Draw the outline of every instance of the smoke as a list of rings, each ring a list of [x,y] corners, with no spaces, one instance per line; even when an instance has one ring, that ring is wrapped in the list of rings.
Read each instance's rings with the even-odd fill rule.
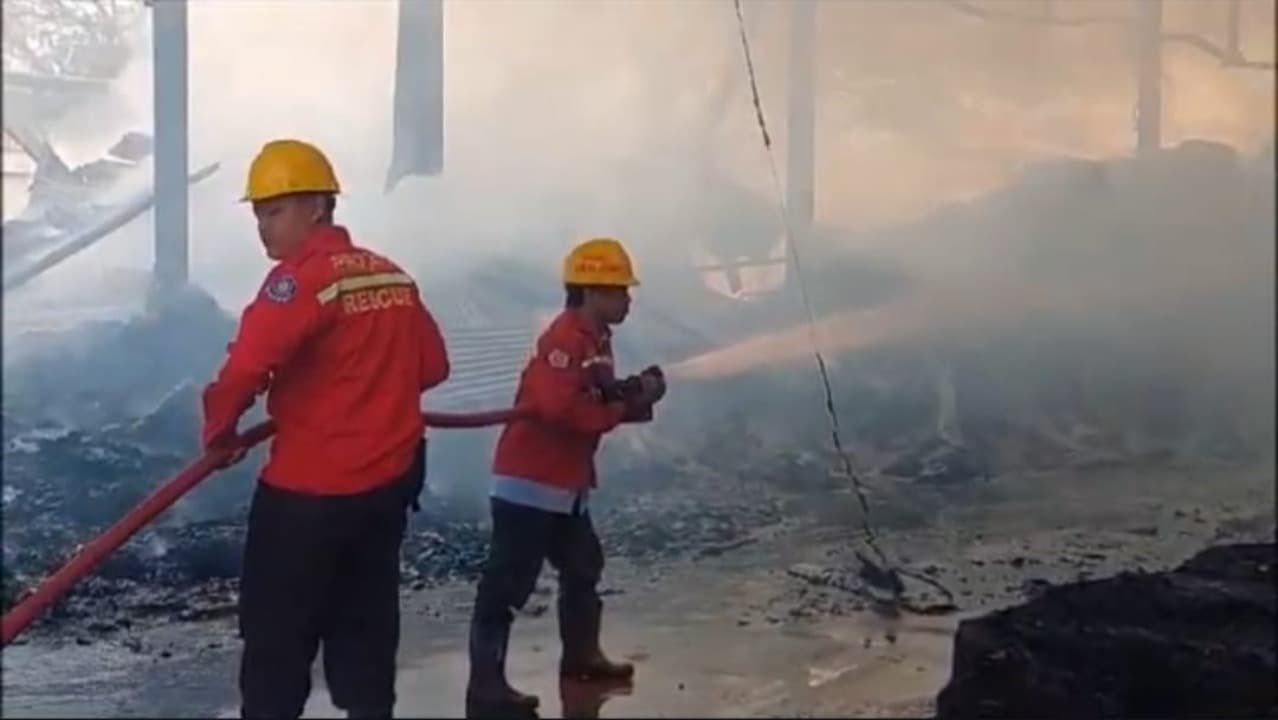
[[[390,156],[396,5],[387,1],[189,3],[191,166],[222,162],[219,173],[191,189],[192,276],[229,309],[243,306],[267,269],[248,210],[236,202],[250,158],[268,139],[292,135],[316,142],[331,156],[345,188],[338,215],[362,243],[395,256],[431,287],[500,296],[501,287],[467,285],[471,273],[512,259],[552,277],[560,254],[581,235],[614,234],[628,242],[643,274],[635,320],[649,305],[718,340],[726,326],[770,333],[777,315],[766,304],[728,303],[699,285],[726,287],[722,274],[703,281],[689,266],[768,251],[780,234],[762,146],[749,101],[731,3],[669,0],[447,2],[445,13],[446,169],[441,177],[405,179],[389,196],[381,193]],[[1260,239],[1257,186],[1273,180],[1262,160],[1246,182],[1209,152],[1185,160],[1218,169],[1205,173],[1126,161],[1062,170],[1034,169],[1050,158],[1120,159],[1133,151],[1135,68],[1130,34],[1115,23],[1066,27],[980,20],[942,2],[821,2],[816,45],[816,234],[803,251],[851,277],[870,258],[900,266],[913,290],[875,308],[822,305],[819,337],[831,349],[862,348],[892,342],[996,337],[1047,321],[1092,332],[1213,376],[1251,377],[1272,366],[1272,313],[1258,308],[1272,296],[1272,243]],[[1166,145],[1197,138],[1227,143],[1248,157],[1274,140],[1272,74],[1223,68],[1218,59],[1185,44],[1166,44],[1163,123]],[[786,2],[758,1],[745,5],[763,99],[779,155],[785,154]],[[723,375],[806,357],[808,330],[791,319],[789,328],[676,366],[687,379]],[[151,122],[149,35],[143,32],[134,60],[116,82],[110,104],[84,108],[102,139]],[[145,268],[150,262],[150,225],[142,220],[64,266],[49,291],[109,267]],[[1224,11],[1220,3],[1167,0],[1166,28],[1223,43]],[[1244,1],[1240,47],[1251,59],[1273,58],[1273,1]],[[1061,17],[1132,16],[1131,1],[1055,3]],[[1039,3],[991,4],[991,8],[1032,15]],[[841,298],[837,270],[818,294]]]
[[[1223,145],[1189,143],[1152,157],[1099,163],[1070,163],[1035,169],[1001,192],[960,207],[949,208],[879,239],[895,245],[913,282],[902,297],[866,309],[824,311],[814,326],[817,346],[842,366],[834,384],[848,412],[865,414],[864,384],[878,366],[903,391],[929,372],[949,391],[931,399],[929,413],[954,416],[955,383],[961,419],[977,421],[977,435],[1008,437],[1009,428],[1029,428],[1069,447],[1069,436],[1090,427],[1139,443],[1202,444],[1205,437],[1228,432],[1268,459],[1274,423],[1274,179],[1272,154],[1240,158]],[[770,368],[796,374],[812,374],[810,328],[800,323],[704,353],[669,367],[669,375],[681,381],[768,377],[760,372]],[[856,361],[869,350],[873,360]]]
[[[191,191],[192,260],[195,277],[232,308],[243,301],[267,266],[256,242],[251,215],[237,203],[248,161],[266,140],[290,135],[314,141],[331,156],[344,187],[339,214],[361,241],[439,277],[494,256],[527,255],[553,260],[580,235],[607,233],[626,236],[642,249],[671,242],[644,242],[646,218],[692,192],[679,167],[710,124],[699,98],[724,61],[730,25],[705,21],[723,9],[664,2],[596,6],[589,3],[448,3],[446,11],[446,170],[442,178],[410,178],[389,196],[381,192],[390,157],[396,4],[338,1],[319,4],[252,2],[189,4],[191,165],[221,161],[221,172]],[[144,33],[133,62],[117,82],[112,126],[147,127],[151,114],[149,34]],[[710,41],[704,62],[685,51]],[[99,256],[119,262],[123,255],[104,250]],[[652,30],[635,34],[636,23]],[[631,165],[645,176],[636,182]]]
[[[762,193],[768,188],[745,98],[728,3],[632,2],[517,2],[449,3],[446,12],[447,170],[442,178],[418,179],[389,197],[380,195],[389,153],[395,8],[392,2],[277,3],[245,1],[232,4],[193,1],[190,6],[190,103],[193,164],[220,159],[224,170],[192,196],[194,256],[198,272],[241,287],[230,268],[263,268],[247,215],[234,204],[248,159],[267,138],[292,134],[318,141],[333,157],[347,189],[342,215],[366,240],[434,266],[459,249],[472,261],[494,253],[559,251],[576,235],[615,227],[651,254],[674,252],[683,238],[653,237],[663,224],[645,221],[664,212],[687,214],[689,201],[711,201],[719,193],[702,166]],[[935,3],[822,3],[817,54],[819,125],[818,205],[821,213],[851,224],[899,222],[949,197],[976,193],[1002,183],[1030,154],[1066,150],[1094,157],[1130,148],[1132,76],[1124,40],[1117,31],[1079,31],[977,21]],[[1181,46],[1168,46],[1167,138],[1210,137],[1246,147],[1265,133],[1271,88],[1219,69],[1214,60]],[[780,125],[784,82],[785,4],[758,1],[747,6],[771,113]],[[109,107],[120,126],[150,125],[150,37],[145,33]],[[1176,29],[1215,31],[1221,18],[1171,2],[1168,23]],[[1270,3],[1248,3],[1244,29],[1247,50],[1265,55],[1263,14]],[[100,106],[85,111],[76,129],[103,126]],[[1112,3],[1076,11],[1122,14]]]
[[[411,179],[390,196],[380,192],[389,160],[396,7],[392,2],[190,2],[189,6],[191,165],[220,160],[221,172],[191,191],[192,259],[196,277],[232,308],[241,305],[265,268],[249,214],[237,203],[246,164],[263,142],[289,134],[318,142],[332,157],[346,189],[340,214],[363,241],[441,276],[496,256],[527,255],[549,264],[580,235],[610,233],[625,237],[646,265],[685,264],[716,229],[695,227],[699,206],[766,202],[770,191],[747,99],[730,3],[665,0],[448,3],[446,9],[446,169],[442,177]],[[1121,31],[1105,26],[1080,30],[977,20],[935,2],[867,2],[820,4],[816,53],[818,122],[817,215],[850,227],[897,225],[953,199],[970,198],[1007,182],[1027,161],[1048,153],[1103,157],[1131,148],[1133,75],[1129,43]],[[1272,88],[1183,45],[1168,45],[1165,122],[1168,142],[1200,136],[1250,149],[1271,133]],[[106,127],[148,127],[151,116],[149,33],[145,33],[109,104],[86,108],[70,126],[101,130],[94,147],[119,135]],[[747,4],[766,102],[783,153],[786,4],[768,1]],[[1224,23],[1213,3],[1167,2],[1168,28],[1216,37]],[[133,239],[104,244],[96,262],[76,262],[85,271],[102,262],[148,265],[147,223],[137,222],[127,232]],[[1272,2],[1247,2],[1242,46],[1257,57],[1272,55]],[[1063,14],[1124,16],[1130,3],[1073,3]]]
[[[1274,89],[1272,73],[1223,68],[1218,59],[1184,43],[1165,45],[1163,145],[1178,149],[1134,160],[1135,67],[1130,34],[1113,24],[1060,27],[975,19],[942,2],[821,2],[816,36],[815,226],[799,247],[818,316],[815,331],[802,322],[791,270],[780,288],[747,276],[762,292],[745,303],[728,273],[692,267],[775,253],[782,231],[749,96],[731,2],[672,0],[448,0],[445,13],[445,170],[441,177],[404,179],[391,195],[382,192],[391,152],[395,3],[363,1],[189,0],[191,169],[220,161],[221,171],[189,191],[192,279],[232,311],[248,302],[268,268],[248,209],[237,202],[250,159],[267,140],[288,135],[316,142],[332,157],[344,189],[337,214],[361,243],[395,257],[420,280],[430,304],[466,309],[442,319],[451,338],[471,320],[535,333],[553,297],[558,258],[582,235],[616,234],[633,250],[642,278],[635,311],[615,340],[623,368],[670,357],[671,391],[654,424],[605,445],[605,482],[631,483],[642,515],[667,529],[682,516],[649,502],[673,487],[694,488],[702,465],[728,477],[825,478],[827,429],[811,363],[811,332],[829,356],[846,438],[860,467],[901,477],[975,477],[1005,460],[1044,455],[1037,467],[1069,462],[1071,454],[1040,453],[1040,439],[1099,458],[1172,445],[1212,447],[1214,459],[1238,460],[1260,445],[1271,468],[1274,415]],[[138,300],[154,242],[148,215],[6,299],[6,326],[58,304],[77,304],[75,342],[58,343],[17,371],[6,362],[6,423],[23,429],[5,457],[5,525],[35,532],[9,547],[70,546],[78,527],[104,525],[195,450],[199,388],[222,355],[230,320],[196,296],[130,326],[87,328],[84,313]],[[97,159],[125,131],[152,127],[150,36],[145,32],[107,100],[87,103],[55,126],[53,142],[72,164]],[[745,9],[775,153],[785,159],[786,1],[752,0]],[[473,432],[432,436],[431,485],[483,506],[493,434]],[[180,520],[239,516],[256,462],[199,490],[174,516]],[[1166,0],[1166,29],[1224,44],[1225,2]],[[526,357],[504,339],[471,341],[475,384],[456,393],[468,403]],[[1251,59],[1273,59],[1274,0],[1244,0],[1240,46]],[[702,521],[712,503],[744,516],[759,504],[735,485],[704,500],[668,494]],[[1052,5],[1062,17],[1130,16],[1136,0],[1073,0]],[[149,564],[200,555],[157,538]],[[1043,3],[971,0],[994,10],[1033,15]],[[51,419],[83,429],[41,444],[35,434]],[[239,539],[227,534],[214,554],[234,558]],[[175,533],[207,549],[209,533]]]

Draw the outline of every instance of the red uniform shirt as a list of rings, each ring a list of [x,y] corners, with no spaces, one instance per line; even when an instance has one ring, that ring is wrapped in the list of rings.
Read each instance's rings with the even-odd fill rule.
[[[321,227],[269,273],[258,295],[243,313],[239,329],[217,378],[204,390],[205,447],[228,440],[241,416],[264,390],[267,394],[267,410],[277,429],[261,479],[272,486],[309,494],[338,495],[364,492],[394,480],[409,468],[417,444],[424,432],[420,394],[446,380],[450,368],[439,327],[421,300],[413,280],[391,261],[353,245],[344,227]]]
[[[610,341],[606,330],[596,330],[575,311],[569,310],[560,314],[538,340],[534,354],[522,374],[516,396],[516,406],[531,408],[536,415],[531,419],[512,422],[504,428],[496,448],[493,469],[496,474],[535,481],[563,489],[579,490],[596,485],[594,458],[601,436],[629,418],[622,402],[603,403],[594,391],[600,381],[613,378],[613,362]]]

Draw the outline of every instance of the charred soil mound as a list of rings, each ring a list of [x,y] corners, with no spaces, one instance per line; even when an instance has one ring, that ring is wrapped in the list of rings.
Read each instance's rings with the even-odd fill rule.
[[[1278,692],[1275,685],[1275,544],[1230,544],[1207,549],[1171,572],[1124,574],[1113,578],[1052,588],[1029,603],[962,623],[957,634],[951,680],[937,698],[937,717],[1278,717]]]

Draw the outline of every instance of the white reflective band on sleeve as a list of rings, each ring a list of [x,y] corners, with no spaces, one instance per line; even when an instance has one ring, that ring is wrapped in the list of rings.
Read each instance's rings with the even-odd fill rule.
[[[582,367],[585,368],[598,364],[613,365],[613,360],[611,356],[597,355],[583,360]]]
[[[413,279],[406,273],[399,272],[397,273],[381,273],[342,278],[325,287],[317,293],[317,298],[320,304],[326,304],[336,299],[341,293],[366,289],[388,286],[414,285]]]

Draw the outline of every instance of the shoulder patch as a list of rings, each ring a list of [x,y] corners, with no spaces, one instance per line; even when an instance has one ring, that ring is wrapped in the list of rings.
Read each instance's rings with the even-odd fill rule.
[[[570,361],[570,357],[568,353],[560,349],[554,349],[549,352],[547,356],[547,361],[550,366],[557,369],[564,369],[568,367]]]
[[[263,293],[268,299],[278,303],[287,303],[296,295],[298,284],[295,278],[290,274],[284,273],[268,281],[264,289]]]

